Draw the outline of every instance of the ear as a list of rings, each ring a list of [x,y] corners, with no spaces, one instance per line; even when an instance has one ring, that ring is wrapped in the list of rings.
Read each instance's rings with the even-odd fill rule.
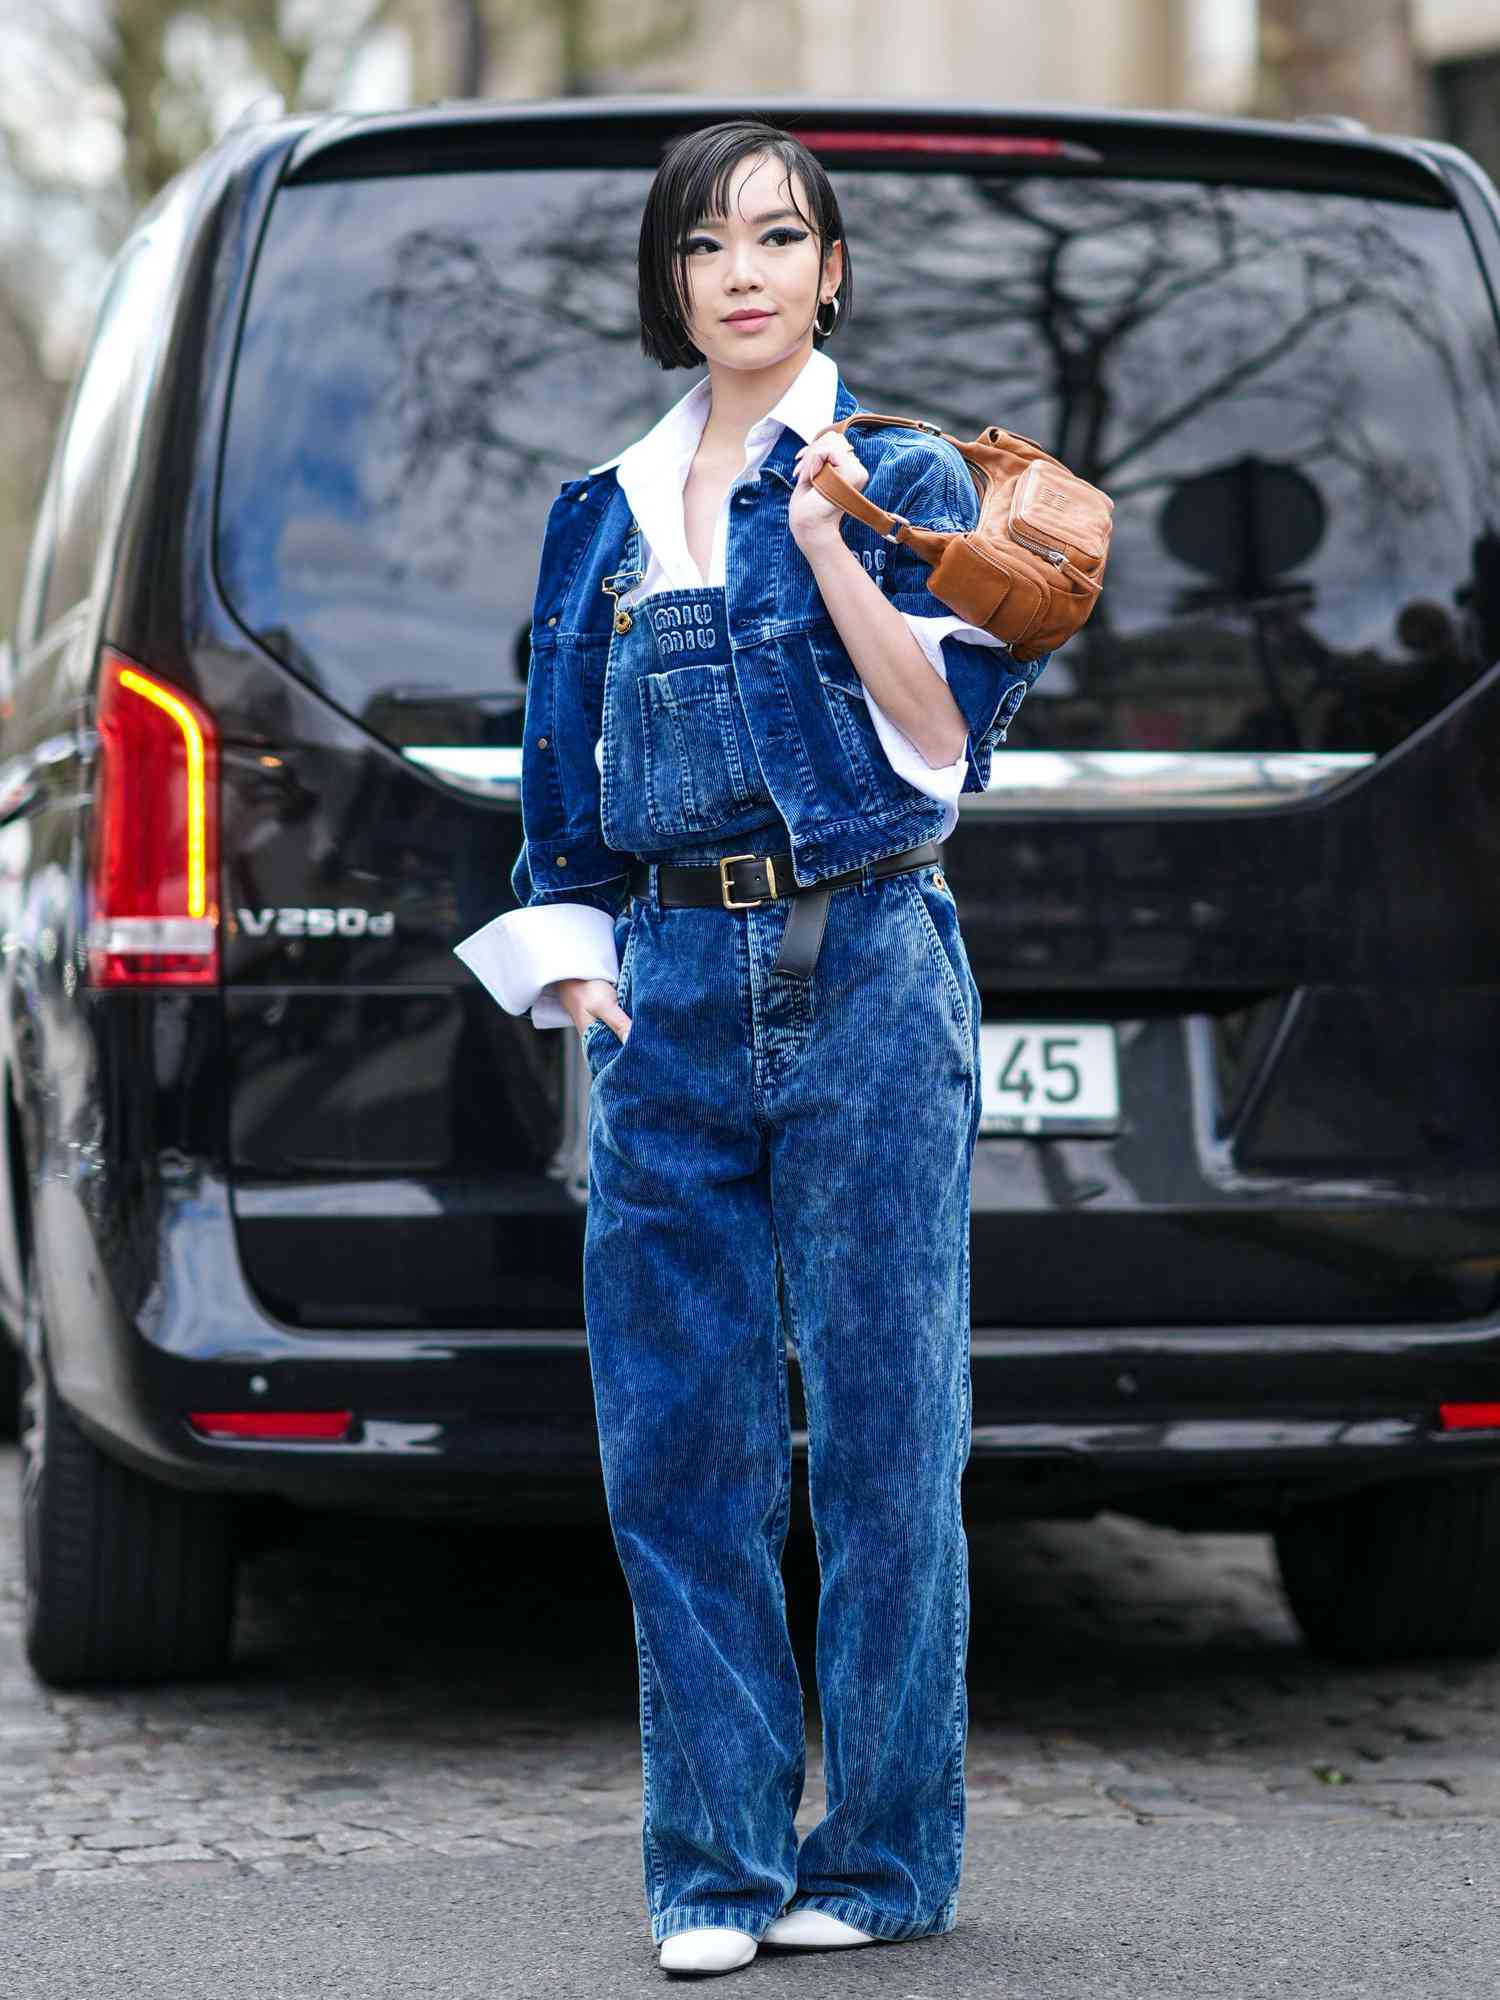
[[[823,271],[824,280],[836,292],[842,282],[843,272],[843,241],[836,238],[830,245],[824,260]]]

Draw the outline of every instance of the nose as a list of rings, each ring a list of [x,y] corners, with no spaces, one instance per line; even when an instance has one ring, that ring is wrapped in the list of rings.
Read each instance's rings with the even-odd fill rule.
[[[736,292],[751,288],[759,289],[760,281],[758,263],[759,244],[742,241],[736,245],[732,245],[726,268],[726,282],[729,289]]]

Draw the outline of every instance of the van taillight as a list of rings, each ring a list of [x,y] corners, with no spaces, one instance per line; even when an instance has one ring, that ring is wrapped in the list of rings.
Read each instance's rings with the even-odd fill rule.
[[[95,985],[209,984],[219,980],[217,879],[218,743],[213,720],[199,703],[111,648],[102,649],[97,706],[98,744],[90,866],[89,977]]]
[[[1446,1430],[1471,1429],[1500,1429],[1500,1403],[1492,1401],[1474,1401],[1470,1402],[1443,1402],[1439,1404],[1439,1428]]]

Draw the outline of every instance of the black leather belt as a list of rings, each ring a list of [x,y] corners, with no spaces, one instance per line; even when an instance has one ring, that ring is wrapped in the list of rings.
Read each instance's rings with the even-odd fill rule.
[[[810,978],[821,946],[830,894],[837,887],[862,881],[864,867],[844,871],[809,885],[796,884],[790,851],[762,855],[736,854],[709,865],[657,864],[657,892],[663,906],[687,905],[733,909],[750,908],[781,897],[792,901],[774,970]],[[930,841],[870,863],[870,875],[879,878],[941,861],[941,843]],[[650,862],[636,856],[627,873],[633,894],[648,895],[650,888]]]

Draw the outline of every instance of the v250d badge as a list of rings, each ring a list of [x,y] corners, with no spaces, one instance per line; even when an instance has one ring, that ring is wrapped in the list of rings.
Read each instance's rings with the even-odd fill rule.
[[[391,910],[373,912],[357,906],[323,907],[280,906],[255,909],[239,907],[236,914],[239,926],[252,937],[270,936],[303,938],[389,936],[394,933],[395,913]]]

